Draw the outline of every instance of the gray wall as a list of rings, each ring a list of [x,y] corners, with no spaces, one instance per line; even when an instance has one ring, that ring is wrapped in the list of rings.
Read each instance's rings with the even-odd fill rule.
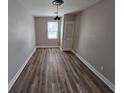
[[[64,22],[69,21],[75,21],[75,15],[77,14],[65,14],[64,17]]]
[[[47,25],[48,21],[55,21],[53,17],[35,17],[35,25],[36,39],[36,46],[60,46],[60,37],[61,25],[61,21],[58,22],[59,26],[59,27],[58,30],[59,28],[58,39],[52,39],[52,40],[47,38]]]
[[[104,0],[99,3],[95,5],[88,8],[82,12],[77,15],[76,20],[76,28],[75,32],[74,37],[73,49],[77,52],[86,60],[102,74],[109,80],[114,84],[115,82],[115,58],[114,54],[115,44],[115,25],[114,18],[115,20],[114,11],[114,0]],[[101,66],[105,67],[104,68],[103,71],[101,70]]]
[[[28,11],[17,1],[19,0],[8,0],[8,20],[9,18],[8,25],[8,84],[14,76],[23,64],[28,56],[29,56],[33,49],[35,45],[35,40],[34,25],[33,18],[29,12],[28,14]]]

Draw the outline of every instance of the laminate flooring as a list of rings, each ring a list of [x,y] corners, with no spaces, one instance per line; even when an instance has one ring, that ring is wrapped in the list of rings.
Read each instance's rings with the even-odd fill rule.
[[[63,52],[60,50],[56,48],[40,49],[36,49],[36,51],[31,58],[27,64],[19,77],[9,92],[10,93],[113,93],[100,79],[96,76],[71,52]]]

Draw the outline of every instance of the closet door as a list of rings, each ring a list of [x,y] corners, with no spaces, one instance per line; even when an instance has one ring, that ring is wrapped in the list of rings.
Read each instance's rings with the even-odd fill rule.
[[[68,51],[72,49],[72,44],[73,38],[74,26],[74,22],[72,21],[67,21],[69,22],[65,22],[64,33],[64,41],[63,50]]]

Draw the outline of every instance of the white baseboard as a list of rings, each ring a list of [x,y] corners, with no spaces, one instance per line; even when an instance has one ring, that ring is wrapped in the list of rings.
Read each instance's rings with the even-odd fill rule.
[[[15,75],[9,83],[8,87],[8,91],[10,91],[10,90],[18,78],[21,73],[28,62],[36,50],[36,48],[33,49],[33,50],[24,63]]]
[[[36,46],[36,48],[59,48],[61,46]]]
[[[71,51],[71,49],[62,49],[62,51]]]
[[[86,61],[86,60],[73,50],[71,50],[84,64],[97,76],[108,86],[111,90],[115,92],[115,88],[114,84],[113,84],[103,75],[90,64],[88,64],[90,63]]]
[[[62,51],[72,51],[72,49],[71,48],[67,49],[63,49],[61,46],[60,49]]]

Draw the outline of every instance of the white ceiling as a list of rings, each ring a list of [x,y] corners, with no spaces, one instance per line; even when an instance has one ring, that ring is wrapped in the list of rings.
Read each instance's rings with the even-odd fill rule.
[[[56,7],[52,5],[52,1],[54,0],[19,0],[22,4],[23,5],[33,14],[31,15],[38,16],[54,16],[57,15],[53,12],[56,12]],[[82,10],[102,0],[64,0],[64,4],[59,7],[59,14],[60,16],[64,14],[75,12]]]

